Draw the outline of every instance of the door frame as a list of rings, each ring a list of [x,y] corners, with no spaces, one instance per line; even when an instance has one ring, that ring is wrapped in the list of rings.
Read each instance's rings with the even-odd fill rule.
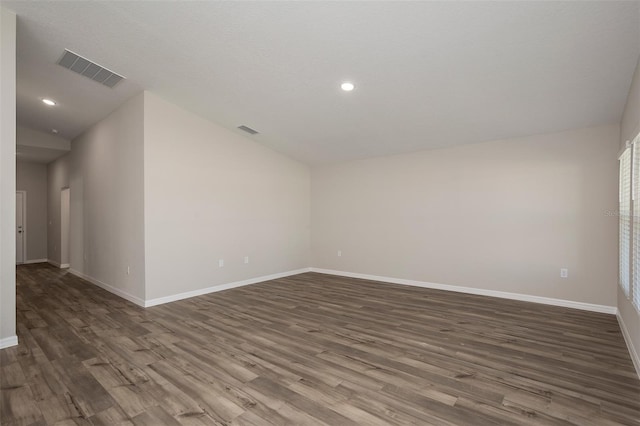
[[[24,190],[16,190],[16,194],[21,193],[22,195],[22,203],[23,201],[22,211],[23,237],[23,261],[21,264],[27,263],[27,203],[27,192]],[[17,232],[17,216],[16,219],[16,227],[15,231]],[[17,196],[16,198],[16,205],[17,203]]]
[[[60,194],[60,264],[59,268],[70,268],[70,241],[71,237],[70,222],[70,205],[71,195],[69,186],[61,187]],[[63,201],[63,194],[67,193],[67,202],[65,207]],[[63,213],[66,206],[66,225],[65,222],[65,216]],[[66,254],[65,251],[65,246],[66,248]]]

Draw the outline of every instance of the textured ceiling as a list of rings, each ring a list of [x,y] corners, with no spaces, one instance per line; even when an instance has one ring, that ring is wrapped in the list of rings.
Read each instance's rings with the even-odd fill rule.
[[[1,2],[18,13],[18,120],[21,125],[43,130],[58,129],[62,137],[73,138],[139,91],[148,90],[231,129],[244,124],[261,132],[250,138],[310,164],[383,155],[619,122],[640,48],[638,2],[160,2]],[[128,78],[113,89],[106,88],[55,64],[65,47]],[[345,80],[356,82],[355,92],[341,92],[338,85]],[[49,109],[40,102],[40,97],[54,97],[61,105]]]

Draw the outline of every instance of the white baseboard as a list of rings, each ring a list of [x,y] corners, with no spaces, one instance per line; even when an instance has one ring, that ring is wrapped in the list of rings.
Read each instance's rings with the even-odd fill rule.
[[[640,379],[640,357],[633,344],[631,337],[622,317],[618,311],[616,316],[626,343],[633,363],[637,374]]]
[[[107,291],[125,299],[139,306],[144,307],[145,305],[145,301],[138,297],[130,294],[124,291],[102,282],[94,278],[76,270],[69,267],[68,271],[73,274],[97,286],[102,288]]]
[[[51,259],[47,259],[43,261],[45,261],[54,266],[61,269],[65,269],[70,268],[70,264],[66,263],[63,264],[59,263],[58,262]]]
[[[46,259],[38,259],[28,260],[22,263],[25,264],[31,264],[40,263],[44,263],[48,262],[48,259],[44,258]]]
[[[18,340],[17,336],[13,336],[9,337],[0,339],[0,349],[3,349],[18,345]]]
[[[312,271],[311,268],[304,268],[302,269],[294,270],[270,275],[253,278],[241,281],[234,282],[191,291],[168,296],[151,299],[146,301],[144,306],[149,307],[189,298],[210,293],[216,292],[239,287],[290,276]]]
[[[146,301],[98,280],[74,269],[70,268],[69,272],[89,282],[129,301],[141,307],[150,307],[197,296],[238,287],[249,285],[303,273],[310,272],[310,268],[306,268],[249,279],[196,290],[158,298],[147,300]]]
[[[614,306],[601,305],[567,300],[513,293],[499,291],[433,283],[411,280],[364,274],[317,268],[311,268],[311,271],[320,273],[385,282],[396,284],[413,286],[434,289],[502,298],[544,304],[572,308],[602,313],[613,314],[617,314],[617,308]]]

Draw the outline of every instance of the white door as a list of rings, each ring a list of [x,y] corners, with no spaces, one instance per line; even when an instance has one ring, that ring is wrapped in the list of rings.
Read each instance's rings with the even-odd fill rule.
[[[25,262],[24,254],[25,248],[25,219],[24,221],[25,213],[25,203],[26,195],[24,191],[17,191],[16,194],[16,263],[20,264]]]
[[[60,247],[61,249],[60,268],[68,268],[70,263],[69,258],[69,234],[70,230],[69,226],[70,194],[70,188],[65,188],[61,190],[61,238]]]

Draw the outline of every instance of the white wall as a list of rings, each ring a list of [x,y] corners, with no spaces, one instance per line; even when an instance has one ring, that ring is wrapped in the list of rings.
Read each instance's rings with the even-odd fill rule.
[[[310,243],[310,184],[308,167],[165,101],[150,93],[145,93],[145,140],[144,144],[146,275],[146,296],[148,300],[223,284],[308,267]],[[218,268],[218,259],[224,259],[225,267]],[[249,264],[242,263],[245,256],[249,256]]]
[[[18,161],[16,165],[16,189],[26,191],[27,196],[26,225],[26,261],[41,260],[47,259],[47,164]]]
[[[70,157],[69,181],[71,204],[70,227],[70,260],[72,272],[79,273],[109,288],[118,294],[142,301],[144,297],[145,264],[144,253],[143,138],[143,95],[140,94],[129,101],[73,141]],[[51,195],[59,198],[59,190],[56,184],[57,195]]]
[[[314,267],[397,278],[614,306],[617,269],[616,250],[617,218],[605,212],[617,210],[617,168],[616,161],[618,125],[485,143],[318,167],[312,169],[312,261]],[[569,268],[569,277],[561,280],[559,273],[561,267]]]
[[[48,259],[59,266],[62,263],[60,243],[61,239],[61,214],[60,195],[62,188],[69,187],[69,179],[71,155],[68,154],[48,164],[47,167],[47,182],[48,186],[47,195],[47,210],[48,218],[47,241],[48,247],[47,251],[48,255]]]
[[[626,106],[621,124],[620,147],[621,149],[627,141],[632,141],[640,131],[640,65],[638,65],[635,71]],[[619,315],[628,333],[628,338],[631,342],[634,351],[636,366],[639,376],[640,374],[640,315],[626,297],[622,290],[618,285],[617,300]]]
[[[16,122],[16,15],[0,6],[0,348],[17,344],[16,329],[15,256],[15,199],[16,181],[15,166]]]

